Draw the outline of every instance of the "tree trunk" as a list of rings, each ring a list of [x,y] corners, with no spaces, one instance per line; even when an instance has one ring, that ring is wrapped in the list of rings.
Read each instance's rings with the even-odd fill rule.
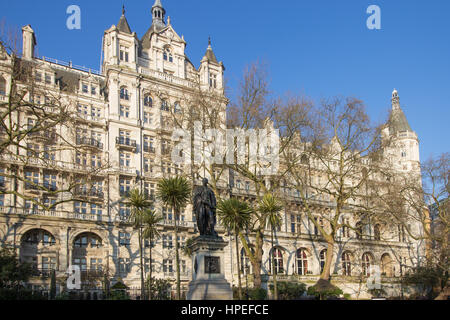
[[[175,240],[176,268],[176,288],[177,300],[181,300],[181,296],[180,277],[180,272],[179,253],[178,233],[178,221],[177,223],[178,216],[178,212],[174,205],[175,219],[174,223],[175,225]]]
[[[277,272],[275,271],[275,267],[274,260],[275,262],[274,253],[274,235],[273,226],[271,229],[271,242],[272,246],[271,257],[272,273],[274,289],[274,299],[277,300],[278,300],[277,281]]]
[[[324,268],[320,277],[320,279],[322,279],[328,281],[330,280],[330,273],[333,255],[334,241],[334,240],[327,242],[328,246],[327,248],[326,257]]]
[[[241,276],[240,264],[239,253],[239,249],[238,234],[238,230],[239,229],[235,228],[235,240],[237,264],[238,278],[238,292],[239,300],[242,300],[242,293]]]
[[[139,242],[140,260],[140,268],[141,286],[141,300],[145,300],[145,286],[143,270],[143,258],[142,239],[142,227],[139,227],[138,236],[139,234]]]
[[[149,254],[150,262],[149,279],[149,300],[152,300],[153,296],[152,298],[152,244],[153,236],[150,236],[150,243]]]

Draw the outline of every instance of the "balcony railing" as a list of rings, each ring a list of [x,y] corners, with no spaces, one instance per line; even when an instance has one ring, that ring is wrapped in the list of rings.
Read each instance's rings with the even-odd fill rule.
[[[157,152],[156,151],[156,150],[154,147],[150,146],[144,145],[144,152],[153,153]]]
[[[37,131],[29,133],[29,137],[33,138],[46,140],[51,141],[55,141],[57,137],[57,136],[56,132],[52,131]]]
[[[77,137],[76,141],[77,145],[84,146],[92,147],[100,149],[103,149],[103,143],[93,138],[83,137]]]
[[[138,146],[137,145],[136,140],[133,140],[127,137],[119,136],[121,137],[116,137],[116,146],[121,147],[126,147],[134,149]]]
[[[94,189],[89,190],[80,188],[76,188],[74,191],[74,195],[77,196],[85,197],[100,198],[104,198],[104,194],[103,191],[98,190]]]

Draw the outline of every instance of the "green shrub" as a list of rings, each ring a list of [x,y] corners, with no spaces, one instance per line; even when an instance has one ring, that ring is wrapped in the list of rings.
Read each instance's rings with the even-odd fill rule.
[[[267,292],[265,289],[261,288],[252,288],[248,290],[248,296],[250,300],[265,300],[267,297]]]
[[[306,289],[306,284],[302,283],[290,282],[277,282],[278,295],[278,299],[281,300],[294,300],[298,299],[305,293]],[[273,295],[274,292],[274,287],[271,283],[270,288],[270,289]]]
[[[343,291],[339,288],[333,285],[328,281],[321,279],[316,283],[316,284],[308,288],[307,293],[308,295],[313,296],[322,300],[325,300],[331,298],[337,297],[343,294]]]

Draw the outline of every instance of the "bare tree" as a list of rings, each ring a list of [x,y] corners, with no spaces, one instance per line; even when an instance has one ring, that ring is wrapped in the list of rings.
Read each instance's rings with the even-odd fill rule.
[[[68,89],[63,81],[45,77],[38,69],[49,68],[44,61],[38,59],[28,60],[23,59],[16,49],[16,43],[9,41],[16,37],[8,36],[0,39],[0,67],[7,78],[0,77],[0,159],[8,168],[0,172],[3,183],[0,193],[13,195],[13,205],[17,206],[17,199],[32,202],[34,207],[49,211],[60,204],[78,199],[88,202],[91,191],[86,188],[109,166],[105,157],[94,166],[76,164],[76,154],[103,145],[99,141],[78,135],[77,130],[82,120],[77,112],[77,100]],[[24,168],[42,168],[51,173],[48,180],[37,178],[27,174]],[[60,177],[59,182],[52,178],[57,175]],[[35,197],[38,192],[43,198]]]

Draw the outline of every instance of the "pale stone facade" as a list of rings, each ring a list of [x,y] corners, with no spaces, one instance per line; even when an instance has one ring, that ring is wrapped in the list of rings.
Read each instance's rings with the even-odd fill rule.
[[[186,108],[186,97],[190,95],[198,80],[201,88],[214,91],[223,97],[223,109],[227,106],[223,88],[224,65],[216,59],[210,43],[198,69],[191,63],[185,54],[186,42],[174,30],[159,0],[157,0],[151,10],[153,22],[146,34],[140,39],[132,32],[123,12],[118,24],[105,31],[103,39],[103,66],[101,72],[86,70],[49,59],[34,57],[35,35],[30,26],[23,27],[23,59],[33,63],[39,75],[38,84],[50,92],[60,90],[62,83],[67,87],[64,97],[75,104],[80,120],[76,132],[60,132],[87,148],[77,153],[66,150],[56,153],[54,161],[58,164],[49,175],[47,168],[36,164],[19,165],[12,158],[2,157],[0,167],[7,172],[13,164],[19,166],[19,174],[25,175],[30,169],[41,183],[50,176],[57,186],[64,183],[66,175],[83,174],[86,168],[100,162],[109,164],[108,168],[99,172],[96,177],[95,192],[87,192],[88,202],[79,201],[63,203],[55,210],[44,212],[11,195],[2,195],[0,199],[0,241],[15,247],[22,260],[34,263],[41,270],[57,269],[57,278],[62,278],[69,265],[76,264],[94,273],[107,270],[112,283],[120,279],[130,288],[140,287],[139,254],[136,231],[126,222],[130,210],[122,203],[123,195],[136,185],[153,198],[158,179],[178,173],[185,169],[171,163],[169,150],[171,145],[170,108],[176,113],[177,108]],[[405,267],[416,265],[421,254],[420,244],[410,241],[396,226],[390,229],[374,230],[377,226],[367,225],[363,237],[357,240],[351,232],[342,232],[336,251],[332,271],[334,280],[344,291],[356,297],[367,297],[366,278],[358,276],[368,264],[380,264],[383,274],[382,279],[393,295],[399,295],[399,285],[395,281]],[[297,280],[311,284],[317,280],[321,267],[322,251],[327,245],[314,233],[314,227],[299,210],[292,193],[292,205],[284,209],[282,226],[277,235],[277,246],[279,253],[280,279]],[[153,252],[154,277],[175,279],[173,214],[157,205],[166,220],[160,225],[162,237],[157,240]],[[409,127],[399,104],[398,93],[393,91],[393,112],[400,115],[403,126],[384,133],[398,135],[399,146],[390,151],[394,157],[399,156],[398,165],[400,170],[417,170],[419,162],[419,149],[417,136]],[[237,284],[237,273],[233,241],[219,225],[218,231],[230,245],[225,248],[225,276],[230,283]],[[197,234],[189,205],[180,222],[181,242]],[[0,100],[5,102],[10,83],[9,58],[0,60],[0,79],[4,84],[4,91],[0,90]],[[44,198],[43,191],[27,190],[24,184],[10,179],[2,182],[2,188],[15,188],[31,197]],[[191,257],[181,256],[181,278],[184,291],[192,277]],[[246,196],[252,191],[244,187],[245,179],[234,178],[232,194]],[[271,246],[268,242],[264,245],[263,272],[268,275]],[[35,277],[31,282],[36,285],[49,286],[49,277]],[[145,275],[149,272],[148,250],[145,246]],[[243,285],[252,280],[244,275]],[[224,190],[228,182],[227,174],[224,178]],[[317,202],[326,207],[327,201]],[[351,273],[345,270],[351,265]]]

